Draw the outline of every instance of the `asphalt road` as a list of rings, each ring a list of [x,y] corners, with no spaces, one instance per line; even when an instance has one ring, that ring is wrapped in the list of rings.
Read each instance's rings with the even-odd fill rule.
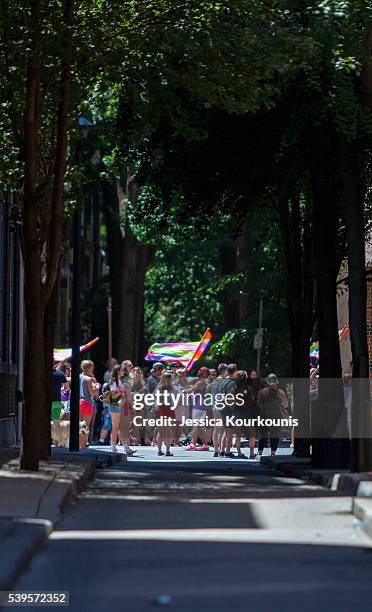
[[[156,461],[145,465],[137,460],[99,471],[87,490],[69,510],[44,548],[35,558],[17,586],[18,590],[64,590],[70,592],[70,609],[94,612],[109,609],[140,612],[162,607],[174,611],[205,610],[224,611],[228,609],[269,612],[274,609],[289,612],[349,612],[354,607],[360,612],[370,612],[372,608],[372,556],[371,541],[353,527],[353,519],[350,513],[350,499],[294,479],[281,478],[253,462],[226,461],[217,468],[207,461],[202,469],[197,462],[191,465],[178,462],[165,466]]]

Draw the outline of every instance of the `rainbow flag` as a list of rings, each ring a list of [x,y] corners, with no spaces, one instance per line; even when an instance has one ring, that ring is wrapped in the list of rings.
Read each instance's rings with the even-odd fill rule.
[[[319,342],[317,341],[313,342],[310,346],[310,352],[309,356],[312,357],[319,359]],[[338,332],[339,336],[339,341],[340,341],[346,336],[349,331],[349,327],[345,324],[342,329],[341,328]]]
[[[162,343],[156,343],[151,345],[144,359],[148,361],[171,362],[176,362],[190,369],[192,363],[199,359],[209,343],[210,339],[213,336],[208,328],[200,341],[192,342]],[[207,341],[205,337],[208,331],[209,337]]]
[[[54,350],[54,361],[55,363],[59,363],[66,360],[71,358],[72,350],[71,348],[64,349],[56,348]],[[80,352],[86,351],[87,350],[91,348],[99,339],[97,336],[96,338],[92,340],[84,345],[80,346]]]
[[[186,370],[190,370],[195,362],[199,359],[205,350],[208,345],[210,341],[212,336],[211,332],[208,328],[205,332],[189,363],[187,364],[186,369]]]

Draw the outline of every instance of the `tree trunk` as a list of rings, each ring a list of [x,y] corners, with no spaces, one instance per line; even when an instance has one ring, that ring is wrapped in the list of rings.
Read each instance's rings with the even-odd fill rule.
[[[282,193],[280,197],[279,208],[288,279],[287,290],[287,304],[292,353],[293,394],[296,418],[300,421],[295,433],[295,455],[305,457],[310,456],[310,412],[309,389],[309,371],[310,367],[309,350],[313,318],[313,280],[314,272],[313,249],[313,233],[311,224],[308,219],[309,215],[306,210],[303,220],[300,214],[299,195],[295,193],[291,199],[291,210],[288,194]]]
[[[364,203],[360,182],[359,173],[358,144],[349,142],[340,136],[340,155],[343,186],[343,207],[348,249],[349,324],[350,330],[353,367],[352,422],[352,469],[359,471],[366,471],[372,469],[372,457],[371,424],[372,420],[371,407],[369,401],[369,376],[366,310],[367,306],[367,288],[365,262]]]
[[[43,193],[39,187],[43,182],[38,161],[41,154],[39,146],[39,127],[41,88],[40,80],[41,51],[43,19],[43,6],[40,0],[35,0],[31,5],[32,34],[27,72],[24,112],[23,117],[23,141],[22,153],[24,165],[24,187],[22,217],[22,247],[25,266],[25,283],[27,336],[25,358],[25,416],[21,456],[21,469],[37,470],[41,448],[41,437],[40,430],[44,429],[47,409],[45,402],[45,374],[52,366],[52,360],[45,362],[44,326],[45,309],[54,289],[59,270],[61,257],[64,220],[64,190],[68,137],[68,104],[70,95],[72,46],[72,38],[73,0],[66,0],[63,7],[64,41],[60,56],[60,80],[56,113],[56,142],[53,151],[53,183],[51,199],[49,194],[50,184]],[[41,214],[44,205],[50,213],[46,223]],[[43,435],[43,456],[47,455]]]
[[[123,237],[120,229],[119,208],[117,189],[115,182],[103,181],[102,186],[104,202],[103,210],[107,232],[107,248],[109,269],[110,293],[112,300],[112,322],[113,356],[119,358],[119,336],[121,301],[121,287],[120,274],[123,257]]]
[[[338,180],[336,150],[331,131],[326,125],[321,133],[317,133],[312,142],[310,171],[313,195],[317,290],[318,335],[320,356],[319,371],[318,404],[313,413],[312,423],[314,424],[313,457],[313,466],[324,468],[344,468],[349,466],[350,454],[350,446],[347,436],[346,413],[343,394],[340,349],[338,330],[336,282],[339,270],[339,259],[337,246],[340,211],[339,203],[340,195],[340,185]]]
[[[151,260],[151,249],[146,245],[140,243],[131,232],[128,228],[125,235],[122,257],[121,272],[120,322],[118,350],[121,359],[129,359],[137,363],[143,360],[143,355],[139,353],[140,349],[143,345],[143,326],[142,326],[144,306],[144,293],[145,275]]]
[[[112,300],[113,332],[113,355],[121,359],[128,359],[137,363],[142,361],[143,357],[142,353],[144,342],[143,337],[144,329],[143,325],[145,276],[153,254],[152,248],[138,241],[126,225],[124,238],[120,227],[125,221],[120,216],[117,185],[113,182],[103,182],[105,224],[107,228],[110,284]],[[131,195],[135,198],[135,194]]]
[[[31,268],[25,264],[26,314],[27,327],[25,353],[24,398],[24,414],[22,430],[22,443],[20,463],[21,469],[37,471],[39,466],[40,452],[40,394],[44,392],[44,309],[39,291],[35,291],[35,285],[32,281],[37,273],[39,266],[34,262]]]

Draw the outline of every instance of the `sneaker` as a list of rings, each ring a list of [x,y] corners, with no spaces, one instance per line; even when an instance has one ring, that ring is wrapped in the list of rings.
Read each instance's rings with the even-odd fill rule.
[[[220,455],[221,454],[217,451],[218,452],[214,452],[213,457],[219,457]]]
[[[166,455],[166,456],[170,457],[168,456],[173,456],[173,452],[172,454],[169,450],[168,452],[167,450]]]
[[[184,450],[192,451],[197,450],[197,449],[195,445],[191,443],[192,444],[190,444],[184,448],[186,449]]]
[[[117,453],[117,449],[116,444],[111,444],[111,452],[113,453]]]
[[[200,446],[195,450],[204,451],[209,451],[209,446],[205,444],[204,444]]]
[[[133,450],[129,447],[128,447],[126,448],[125,449],[125,453],[127,456],[131,456],[137,452],[137,450]]]

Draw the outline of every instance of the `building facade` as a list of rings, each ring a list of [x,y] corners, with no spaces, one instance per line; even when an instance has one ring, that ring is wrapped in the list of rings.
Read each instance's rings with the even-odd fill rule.
[[[19,238],[19,233],[12,193],[0,192],[0,199],[0,446],[8,446],[16,443],[20,439],[23,378],[24,331],[23,267]]]
[[[369,362],[369,375],[372,379],[372,233],[368,238],[366,245],[366,263],[367,285],[367,338],[368,342]]]

